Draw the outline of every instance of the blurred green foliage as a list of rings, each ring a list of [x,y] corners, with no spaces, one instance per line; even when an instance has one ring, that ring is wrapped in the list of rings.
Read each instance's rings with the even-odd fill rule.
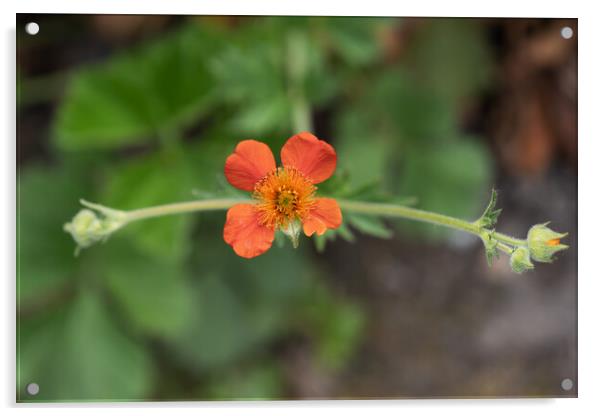
[[[303,66],[300,92],[314,111],[328,111],[332,136],[323,138],[333,142],[339,157],[339,173],[320,188],[321,193],[339,197],[397,201],[404,195],[416,196],[421,207],[464,217],[477,214],[489,187],[490,165],[486,151],[477,137],[467,137],[457,123],[463,106],[489,83],[489,54],[477,22],[441,19],[424,21],[411,38],[401,59],[387,59],[381,36],[394,33],[404,24],[399,19],[317,18],[247,18],[230,27],[207,19],[192,19],[158,37],[116,54],[104,62],[77,68],[57,109],[53,130],[53,163],[24,165],[19,171],[18,276],[18,400],[96,400],[277,398],[287,394],[282,361],[272,350],[281,341],[300,336],[309,341],[316,360],[327,372],[341,369],[353,357],[368,323],[360,307],[329,288],[324,262],[316,260],[311,243],[298,249],[276,248],[252,261],[238,258],[221,238],[225,213],[159,218],[130,225],[105,244],[73,257],[74,244],[61,228],[77,210],[80,197],[123,210],[205,196],[236,192],[223,184],[223,162],[239,140],[252,137],[269,142],[276,154],[285,139],[294,132],[290,83],[298,64]],[[382,221],[358,215],[344,215],[344,226],[314,241],[320,251],[337,236],[354,242],[354,231],[381,238],[392,238],[393,232]],[[441,232],[431,227],[402,224],[401,229],[441,237]],[[39,396],[29,397],[23,391],[30,381],[41,385]],[[192,386],[181,387],[173,374],[185,373]]]
[[[56,120],[56,135],[58,147],[65,150],[109,149],[146,140],[151,135],[168,135],[196,121],[213,100],[215,92],[207,63],[208,58],[219,45],[210,32],[198,26],[189,26],[153,43],[114,57],[105,64],[81,70],[73,80]]]

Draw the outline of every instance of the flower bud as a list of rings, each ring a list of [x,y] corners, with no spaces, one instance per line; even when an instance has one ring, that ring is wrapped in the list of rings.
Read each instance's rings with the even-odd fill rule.
[[[102,222],[97,216],[96,213],[88,209],[81,209],[75,216],[70,223],[64,225],[64,230],[72,235],[79,247],[84,248],[88,247],[102,239],[105,235]]]
[[[81,209],[73,218],[71,222],[64,224],[64,231],[70,233],[77,244],[75,255],[77,255],[82,248],[86,248],[100,241],[104,241],[114,232],[124,226],[128,223],[128,217],[126,212],[117,210],[97,204],[86,201],[82,199],[81,204],[88,208]]]
[[[510,259],[510,263],[512,270],[516,273],[521,273],[527,270],[533,269],[534,267],[530,259],[530,255],[529,251],[526,247],[520,246],[515,249],[512,253]]]
[[[531,259],[541,262],[551,262],[555,253],[568,248],[568,245],[560,244],[560,239],[564,238],[569,233],[558,233],[547,227],[548,223],[535,225],[529,230],[527,237],[527,241]]]

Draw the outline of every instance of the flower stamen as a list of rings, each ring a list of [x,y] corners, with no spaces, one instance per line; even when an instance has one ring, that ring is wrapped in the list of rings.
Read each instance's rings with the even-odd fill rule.
[[[312,182],[296,169],[288,166],[278,168],[268,174],[258,182],[254,189],[253,196],[258,202],[257,209],[260,213],[260,219],[263,225],[273,228],[286,228],[292,220],[302,220],[308,214],[314,203],[314,197],[316,189]]]

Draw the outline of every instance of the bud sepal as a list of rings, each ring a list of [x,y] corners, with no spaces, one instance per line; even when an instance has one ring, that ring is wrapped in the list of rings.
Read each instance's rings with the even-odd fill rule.
[[[481,236],[482,240],[484,244],[487,262],[488,266],[492,267],[494,259],[500,258],[499,257],[498,247],[499,241],[492,237],[492,232],[484,232]]]
[[[485,229],[490,229],[495,226],[502,211],[502,209],[496,209],[497,199],[497,191],[494,189],[492,189],[490,200],[488,204],[480,218],[476,222],[480,228]]]
[[[302,224],[300,220],[295,219],[288,222],[287,226],[280,229],[291,241],[294,248],[298,248],[299,242],[299,236],[302,228]]]

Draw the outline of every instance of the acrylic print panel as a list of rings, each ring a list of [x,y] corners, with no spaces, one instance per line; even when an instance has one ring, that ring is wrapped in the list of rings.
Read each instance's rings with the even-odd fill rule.
[[[17,15],[18,202],[18,294],[17,400],[22,402],[73,401],[237,400],[498,397],[577,397],[576,337],[577,21],[573,19],[491,19],[83,15]]]

